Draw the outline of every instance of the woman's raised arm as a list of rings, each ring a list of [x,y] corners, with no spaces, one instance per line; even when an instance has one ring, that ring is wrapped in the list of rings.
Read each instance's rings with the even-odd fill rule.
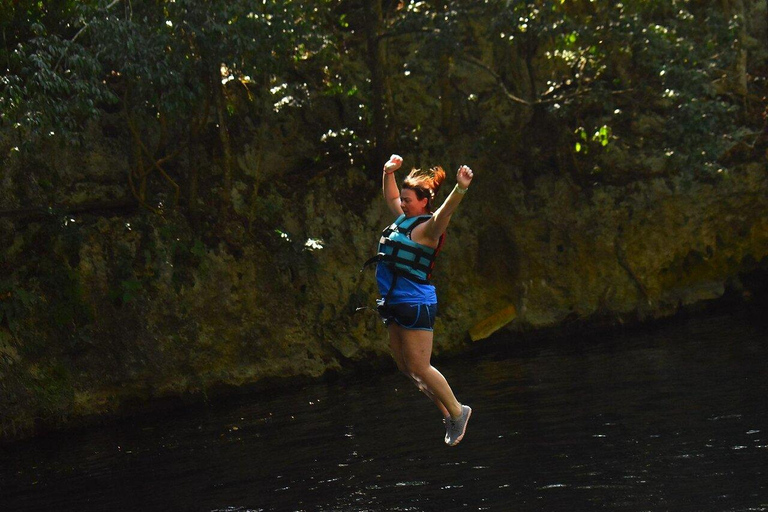
[[[400,203],[400,193],[395,179],[394,174],[400,167],[403,161],[402,157],[396,155],[392,155],[387,163],[384,165],[382,177],[382,188],[385,201],[389,209],[394,215],[398,216],[403,213]]]
[[[463,198],[470,184],[473,177],[473,171],[467,166],[462,164],[457,173],[457,184],[443,203],[437,210],[429,221],[425,223],[424,235],[429,238],[436,241],[445,233],[453,213]]]

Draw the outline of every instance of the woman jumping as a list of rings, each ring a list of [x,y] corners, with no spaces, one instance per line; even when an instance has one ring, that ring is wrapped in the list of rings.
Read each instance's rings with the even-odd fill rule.
[[[383,192],[388,208],[398,219],[381,234],[378,253],[376,275],[381,297],[378,301],[378,309],[388,329],[391,350],[399,370],[411,379],[437,406],[443,415],[446,428],[445,443],[453,447],[463,439],[472,409],[459,403],[445,378],[430,362],[433,342],[433,329],[437,307],[437,298],[434,286],[429,283],[434,262],[443,242],[445,233],[453,213],[466,193],[473,176],[472,170],[463,164],[458,170],[456,186],[441,206],[432,214],[433,199],[445,177],[445,171],[439,166],[426,171],[413,169],[403,182],[400,192],[393,174],[403,165],[401,156],[393,155],[383,168]]]

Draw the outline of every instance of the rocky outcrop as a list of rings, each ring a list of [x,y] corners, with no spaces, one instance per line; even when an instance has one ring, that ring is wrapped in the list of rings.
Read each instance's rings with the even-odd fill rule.
[[[497,240],[497,247],[477,248],[495,255],[507,250],[510,264],[491,264],[494,283],[499,290],[496,302],[488,305],[486,311],[502,310],[510,302],[515,308],[518,316],[506,327],[513,330],[549,327],[568,320],[610,317],[618,322],[658,318],[673,314],[684,306],[721,297],[727,287],[739,288],[738,275],[753,270],[768,257],[768,224],[766,218],[768,183],[765,165],[752,163],[709,183],[682,179],[657,179],[624,187],[600,186],[585,191],[564,180],[541,178],[532,199],[515,202],[502,219],[488,204],[481,217],[489,221],[480,229],[497,231],[480,236]],[[483,268],[489,264],[477,259],[473,268]]]
[[[194,231],[182,216],[137,213],[127,216],[81,216],[52,230],[41,221],[22,226],[3,221],[4,262],[28,263],[27,282],[4,288],[5,321],[0,331],[5,436],[26,432],[37,422],[48,426],[124,410],[126,406],[165,397],[197,395],[292,376],[314,377],[387,357],[386,333],[373,311],[353,312],[358,306],[372,306],[376,295],[373,276],[359,273],[359,266],[373,250],[377,231],[389,221],[378,199],[358,216],[338,202],[334,180],[320,179],[284,218],[285,229],[261,240],[236,223],[225,223],[225,237]],[[721,297],[727,288],[739,288],[739,275],[768,262],[768,176],[763,164],[746,165],[708,183],[681,179],[658,179],[620,187],[603,185],[584,190],[565,177],[542,176],[530,192],[497,169],[493,178],[476,164],[478,179],[453,220],[437,270],[436,284],[441,302],[434,343],[438,353],[455,352],[501,328],[514,332],[556,327],[574,321],[627,322],[665,317],[684,306]]]

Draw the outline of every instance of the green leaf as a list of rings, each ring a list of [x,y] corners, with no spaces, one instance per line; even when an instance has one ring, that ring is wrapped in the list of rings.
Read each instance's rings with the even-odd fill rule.
[[[133,279],[121,281],[122,290],[123,288],[122,299],[123,303],[127,303],[135,298],[140,294],[138,292],[142,289],[142,285],[140,281]]]
[[[193,246],[190,250],[191,254],[199,258],[202,258],[206,253],[205,247],[203,243],[199,240],[196,240]]]

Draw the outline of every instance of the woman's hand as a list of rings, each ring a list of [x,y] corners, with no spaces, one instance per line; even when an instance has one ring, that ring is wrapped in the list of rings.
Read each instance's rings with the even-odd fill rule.
[[[393,154],[388,161],[384,164],[384,172],[388,174],[394,173],[396,171],[402,166],[403,159],[400,155]]]
[[[460,187],[466,190],[469,186],[473,177],[473,172],[467,165],[463,165],[458,169],[457,176],[457,182]]]

